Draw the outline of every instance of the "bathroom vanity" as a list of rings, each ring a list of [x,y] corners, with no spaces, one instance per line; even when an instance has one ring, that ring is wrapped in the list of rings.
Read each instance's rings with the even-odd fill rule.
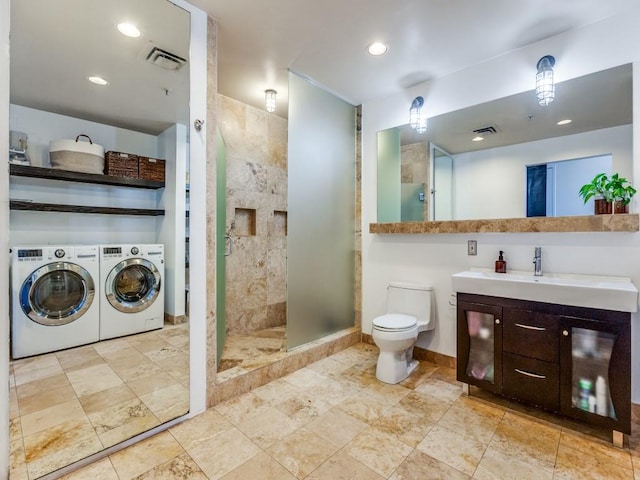
[[[467,394],[471,385],[597,426],[613,430],[613,443],[622,447],[623,433],[630,434],[631,404],[631,345],[630,312],[589,307],[463,292],[454,277],[454,288],[457,292],[457,379],[465,384]],[[637,289],[629,282],[632,288],[629,292],[630,297],[634,291],[637,305]]]

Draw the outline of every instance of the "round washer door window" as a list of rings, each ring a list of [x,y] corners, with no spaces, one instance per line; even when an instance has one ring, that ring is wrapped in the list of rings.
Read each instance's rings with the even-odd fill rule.
[[[95,289],[93,279],[87,270],[80,266],[69,262],[56,262],[39,268],[26,279],[22,286],[20,294],[21,307],[25,314],[36,323],[46,326],[58,326],[68,324],[79,318],[88,310],[92,303],[95,295]]]
[[[136,313],[144,310],[154,303],[160,293],[161,283],[160,273],[153,263],[145,259],[135,258],[121,262],[113,268],[106,279],[105,290],[106,297],[110,304],[119,311],[126,313]]]

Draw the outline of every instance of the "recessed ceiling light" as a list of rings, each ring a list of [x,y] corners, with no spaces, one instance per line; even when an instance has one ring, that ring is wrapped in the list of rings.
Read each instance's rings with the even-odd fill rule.
[[[118,23],[117,28],[123,35],[134,38],[137,38],[141,36],[141,32],[134,24],[126,23]]]
[[[86,78],[91,82],[97,85],[101,85],[102,86],[107,85],[110,83],[108,81],[103,78],[99,76],[90,76]]]
[[[472,141],[477,142],[485,140],[483,139],[485,138],[481,136],[477,136],[473,138]]]
[[[367,47],[368,53],[374,56],[378,56],[383,54],[387,52],[389,48],[386,44],[379,42],[374,42]]]
[[[573,121],[570,119],[565,119],[560,121],[559,122],[558,120],[557,125],[561,126],[562,125],[566,125],[571,123]]]

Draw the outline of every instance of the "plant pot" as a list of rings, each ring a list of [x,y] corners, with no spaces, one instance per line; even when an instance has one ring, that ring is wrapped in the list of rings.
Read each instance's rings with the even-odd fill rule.
[[[604,199],[595,199],[594,202],[594,214],[598,215],[599,214],[611,214],[612,212],[612,203]]]
[[[629,204],[624,205],[622,202],[615,202],[614,205],[614,214],[624,214],[628,213],[629,209]]]

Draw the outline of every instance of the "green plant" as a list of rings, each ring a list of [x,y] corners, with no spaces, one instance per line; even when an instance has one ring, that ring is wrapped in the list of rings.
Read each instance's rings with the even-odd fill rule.
[[[622,205],[626,205],[630,203],[631,199],[636,193],[636,189],[628,183],[627,178],[620,177],[618,173],[613,174],[610,179],[605,173],[600,173],[595,176],[590,183],[585,184],[580,188],[579,193],[585,204],[593,197],[603,199],[607,202],[618,203]]]
[[[622,205],[628,205],[635,194],[637,192],[635,188],[629,184],[626,178],[621,177],[617,174],[613,174],[607,186],[611,193],[613,202],[616,202]]]

